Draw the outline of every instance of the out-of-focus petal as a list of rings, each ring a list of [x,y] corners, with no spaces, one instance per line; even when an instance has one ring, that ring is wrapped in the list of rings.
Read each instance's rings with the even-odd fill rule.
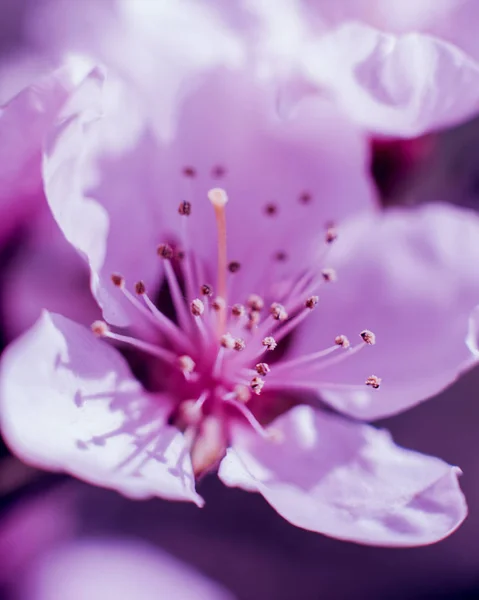
[[[40,558],[27,575],[26,580],[18,586],[20,590],[20,600],[76,600],[114,598],[118,600],[151,600],[155,599],[176,600],[232,600],[233,596],[228,591],[170,555],[144,542],[120,539],[87,539],[75,541],[58,546]]]
[[[464,498],[459,488],[457,478],[460,471],[438,459],[403,449],[395,445],[387,432],[356,423],[303,406],[294,409],[271,425],[282,435],[283,441],[277,444],[265,440],[245,427],[238,427],[234,434],[232,447],[221,464],[219,475],[226,484],[258,491],[280,514],[294,525],[342,539],[361,543],[389,546],[412,546],[433,543],[450,534],[465,518],[467,510]]]
[[[452,125],[468,118],[479,110],[479,64],[456,47],[442,40],[424,34],[410,33],[399,35],[389,34],[359,23],[348,23],[315,40],[304,50],[303,63],[307,73],[319,86],[331,91],[340,104],[356,122],[370,130],[384,134],[400,136],[416,136],[428,130]]]
[[[355,220],[342,230],[329,258],[338,275],[338,280],[325,289],[317,307],[296,335],[292,352],[298,355],[330,346],[337,335],[344,334],[355,344],[362,343],[358,333],[369,328],[376,336],[376,343],[341,363],[318,372],[315,378],[322,397],[337,409],[360,419],[375,419],[402,411],[433,395],[451,383],[472,360],[465,342],[469,316],[479,297],[479,279],[476,271],[479,260],[479,221],[475,213],[437,203],[412,210],[391,210],[380,216],[370,216]],[[381,389],[375,390],[364,385],[365,378],[373,374],[382,378]],[[325,382],[339,385],[339,389],[329,389]],[[344,383],[358,386],[340,388]]]
[[[166,424],[170,405],[167,398],[147,395],[131,374],[125,361],[117,351],[96,338],[86,329],[63,317],[45,312],[34,327],[10,346],[3,355],[1,367],[1,426],[6,440],[14,452],[27,462],[53,471],[65,471],[95,484],[115,489],[131,497],[142,498],[156,495],[173,499],[194,501],[200,506],[203,500],[195,493],[191,467],[182,433]]]

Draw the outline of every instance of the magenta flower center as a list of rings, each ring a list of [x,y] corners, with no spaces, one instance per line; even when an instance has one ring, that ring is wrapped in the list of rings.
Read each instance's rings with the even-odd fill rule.
[[[290,360],[282,358],[287,339],[318,305],[318,288],[336,279],[335,270],[326,268],[299,272],[280,285],[281,292],[274,292],[275,284],[263,295],[253,293],[244,298],[230,298],[229,279],[245,266],[228,258],[226,212],[227,198],[225,190],[216,188],[207,193],[215,212],[217,230],[216,281],[214,285],[204,280],[202,264],[192,251],[180,251],[165,243],[158,246],[157,252],[164,265],[165,276],[176,316],[174,320],[167,317],[150,297],[143,282],[135,283],[135,293],[129,291],[122,275],[112,275],[112,281],[138,311],[155,329],[154,343],[112,332],[105,322],[94,322],[93,331],[98,335],[131,346],[158,360],[148,361],[160,374],[160,390],[176,401],[169,420],[188,436],[195,475],[199,475],[217,465],[225,453],[232,419],[241,419],[263,437],[277,440],[277,434],[267,425],[272,415],[276,417],[292,405],[280,401],[280,390],[315,390],[318,386],[318,372],[346,359],[375,342],[375,335],[367,329],[361,332],[361,341],[352,346],[346,336],[339,332],[329,347]],[[192,218],[190,202],[181,202],[178,211],[182,218]],[[325,251],[336,238],[336,230],[331,227],[325,233]],[[381,380],[373,375],[366,379],[365,384],[378,389]]]

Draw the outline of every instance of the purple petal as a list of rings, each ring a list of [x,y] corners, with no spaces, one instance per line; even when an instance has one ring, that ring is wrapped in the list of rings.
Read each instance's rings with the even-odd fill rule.
[[[312,43],[304,54],[304,65],[309,76],[320,86],[330,87],[345,110],[359,123],[370,130],[385,134],[401,136],[415,136],[435,128],[449,126],[466,119],[478,111],[479,103],[479,64],[455,46],[444,41],[424,34],[412,33],[401,35],[388,34],[359,23],[347,23]]]
[[[392,210],[380,215],[355,220],[342,230],[329,259],[338,272],[338,280],[323,291],[317,307],[296,335],[292,352],[296,356],[331,346],[336,335],[345,334],[354,344],[361,343],[360,332],[367,328],[376,334],[376,345],[366,347],[358,354],[335,366],[317,372],[314,377],[308,376],[308,381],[316,381],[322,397],[338,410],[362,419],[375,419],[402,411],[433,395],[451,383],[471,361],[466,342],[469,316],[479,297],[479,279],[477,275],[479,260],[479,221],[475,213],[441,204],[410,210]],[[382,378],[381,390],[374,390],[363,383],[372,374]],[[358,384],[352,388],[332,389],[327,384]]]
[[[202,506],[202,500],[195,492],[191,466],[182,434],[166,424],[170,405],[167,398],[147,394],[132,376],[125,361],[116,350],[96,338],[86,329],[60,316],[44,312],[37,324],[4,352],[1,367],[1,399],[2,431],[12,450],[28,463],[51,470],[68,472],[91,483],[115,489],[135,499],[155,496],[192,501]]]
[[[284,439],[279,444],[264,440],[243,426],[235,430],[232,447],[221,464],[219,475],[227,485],[258,491],[282,516],[296,526],[341,539],[367,544],[390,546],[413,546],[429,544],[442,539],[454,531],[465,518],[467,510],[464,498],[459,488],[457,478],[460,471],[438,459],[403,449],[393,443],[388,433],[368,426],[346,421],[341,418],[303,406],[294,409],[274,422],[271,427],[278,431]]]

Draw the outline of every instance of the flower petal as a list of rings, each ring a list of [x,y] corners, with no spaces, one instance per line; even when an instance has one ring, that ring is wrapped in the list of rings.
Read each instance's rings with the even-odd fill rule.
[[[471,361],[465,342],[469,316],[479,297],[479,279],[477,275],[479,260],[479,220],[474,213],[447,205],[437,204],[410,210],[393,209],[381,215],[355,220],[342,230],[330,256],[331,265],[336,268],[339,278],[322,293],[320,303],[293,339],[292,353],[297,356],[331,346],[336,335],[344,334],[355,344],[362,343],[358,333],[367,328],[377,335],[376,345],[366,347],[358,354],[308,377],[308,381],[316,381],[322,397],[338,410],[361,419],[375,419],[400,412],[435,394],[452,382]],[[363,384],[372,373],[382,378],[381,389],[375,390]]]
[[[429,130],[452,125],[466,119],[477,112],[479,104],[479,64],[452,44],[425,34],[411,33],[400,35],[387,34],[360,23],[348,23],[314,41],[305,51],[303,62],[307,75],[321,87],[331,88],[342,106],[358,123],[375,132],[400,136],[416,136]]]
[[[191,466],[182,433],[166,424],[170,407],[167,398],[148,395],[132,376],[125,361],[117,351],[95,337],[88,330],[61,316],[45,312],[34,327],[5,351],[2,360],[0,377],[2,431],[12,450],[27,462],[51,470],[68,472],[91,483],[115,489],[136,499],[154,496],[193,501],[202,506],[202,500],[195,492]]]
[[[444,538],[455,530],[465,518],[467,510],[464,498],[458,486],[457,477],[460,471],[440,460],[400,448],[393,443],[388,433],[368,426],[350,422],[336,416],[302,406],[277,419],[272,426],[282,435],[283,441],[277,444],[266,441],[240,425],[235,431],[232,447],[221,464],[219,476],[228,485],[257,491],[286,519],[297,526],[334,537],[366,544],[390,546],[413,546],[429,544]]]
[[[192,215],[188,218],[189,238],[195,249],[214,270],[216,263],[216,221],[206,193],[213,187],[223,187],[230,197],[226,209],[228,228],[228,255],[242,265],[238,274],[231,278],[236,291],[261,293],[261,284],[267,286],[265,272],[272,270],[277,280],[310,265],[312,257],[311,249],[329,222],[342,220],[353,213],[363,210],[375,210],[376,200],[369,174],[367,139],[330,103],[303,100],[289,118],[278,118],[276,107],[277,96],[274,86],[260,83],[249,74],[222,70],[214,72],[186,98],[179,115],[178,130],[165,159],[167,167],[162,183],[165,218],[174,234],[181,239],[184,218],[176,214],[180,199],[188,199],[192,205]],[[185,167],[193,170],[194,176],[184,177]],[[214,272],[207,274],[215,281]]]

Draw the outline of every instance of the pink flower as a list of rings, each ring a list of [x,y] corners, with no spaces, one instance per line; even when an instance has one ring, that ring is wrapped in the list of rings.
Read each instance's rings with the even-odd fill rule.
[[[35,326],[4,353],[1,378],[2,426],[6,441],[23,460],[48,469],[66,471],[95,484],[109,487],[135,498],[157,496],[203,504],[194,481],[216,467],[225,484],[259,492],[284,517],[297,526],[347,540],[393,546],[428,544],[449,535],[465,517],[466,507],[457,482],[458,469],[436,459],[397,447],[387,433],[327,411],[320,400],[347,416],[370,420],[402,411],[445,387],[471,361],[465,340],[468,316],[478,297],[477,265],[479,224],[475,215],[440,206],[378,214],[367,173],[365,139],[330,104],[303,101],[288,121],[277,119],[269,91],[241,73],[215,72],[184,99],[174,138],[169,144],[159,143],[152,127],[127,95],[118,96],[115,78],[105,80],[96,69],[78,92],[53,135],[44,158],[46,194],[64,234],[90,264],[92,288],[107,322],[95,322],[92,332],[59,315],[45,313]]]

